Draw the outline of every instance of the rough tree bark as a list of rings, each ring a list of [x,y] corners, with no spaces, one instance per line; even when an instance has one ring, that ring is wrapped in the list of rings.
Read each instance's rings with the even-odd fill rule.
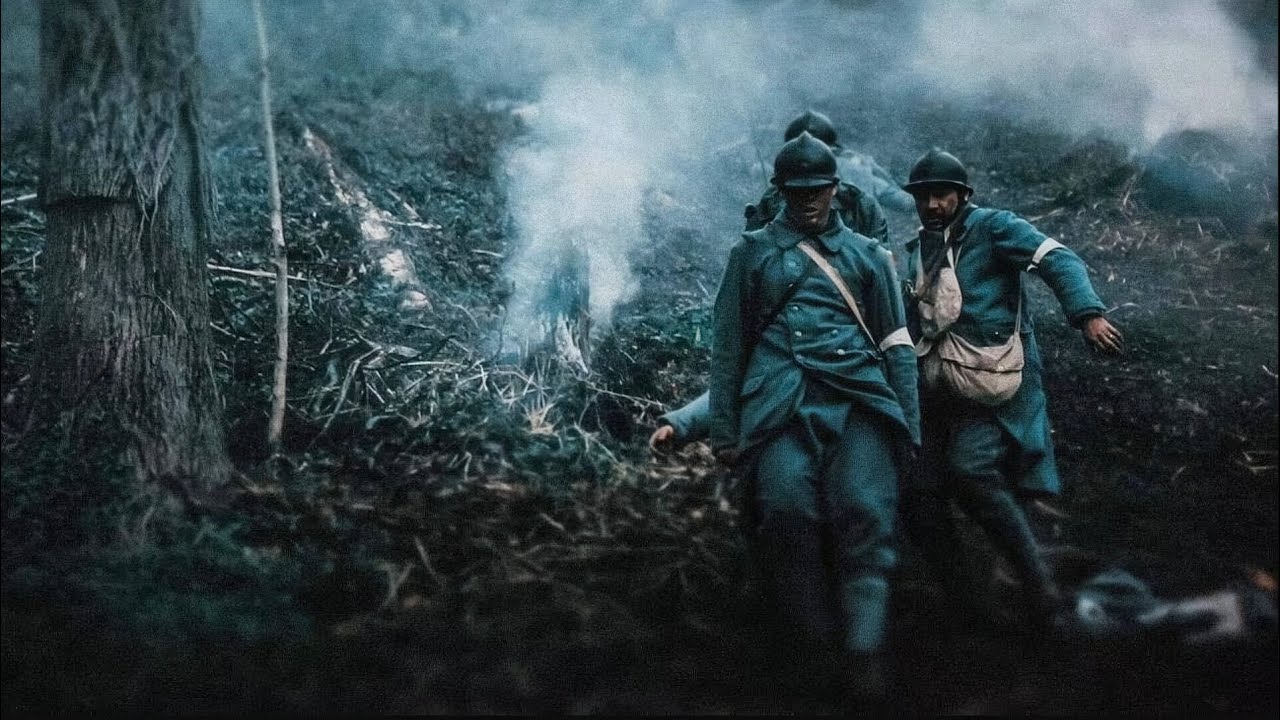
[[[41,56],[46,115],[40,195],[47,214],[47,244],[40,276],[36,419],[57,424],[79,457],[104,455],[125,463],[148,488],[167,487],[200,499],[225,484],[229,468],[210,356],[206,267],[212,194],[200,134],[197,43],[198,2],[194,0],[44,0],[41,7]]]

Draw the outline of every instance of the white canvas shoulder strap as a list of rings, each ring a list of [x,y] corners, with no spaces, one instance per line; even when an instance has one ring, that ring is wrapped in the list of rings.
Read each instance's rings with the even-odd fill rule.
[[[837,271],[823,255],[806,241],[801,241],[796,245],[819,266],[836,287],[852,312],[858,324],[866,334],[873,346],[877,346],[877,342],[865,322],[853,295]]]

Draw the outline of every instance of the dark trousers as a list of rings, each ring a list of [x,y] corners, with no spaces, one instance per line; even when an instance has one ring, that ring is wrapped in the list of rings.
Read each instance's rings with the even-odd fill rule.
[[[924,409],[924,440],[919,482],[904,493],[903,510],[907,535],[941,577],[945,587],[964,601],[973,601],[979,592],[969,560],[956,554],[963,551],[960,535],[949,503],[953,502],[986,533],[996,551],[1009,561],[1022,584],[1027,611],[1038,621],[1050,608],[1057,591],[1049,569],[1041,556],[1034,533],[1008,479],[1009,438],[987,410],[980,408],[938,403]]]
[[[811,384],[797,413],[781,431],[762,444],[754,455],[755,509],[759,523],[756,540],[759,558],[783,623],[803,643],[832,644],[849,653],[862,656],[880,651],[884,640],[889,589],[887,576],[895,565],[897,556],[893,537],[898,485],[890,430],[879,418],[821,385]]]

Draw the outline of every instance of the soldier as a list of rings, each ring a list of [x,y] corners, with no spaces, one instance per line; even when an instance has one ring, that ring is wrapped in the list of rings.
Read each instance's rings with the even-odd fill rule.
[[[848,182],[839,183],[832,205],[846,226],[859,233],[885,243],[889,241],[887,220],[881,207],[873,195]],[[835,127],[827,116],[816,111],[808,110],[793,120],[784,131],[784,142],[788,142],[805,132],[828,145],[837,154],[840,148]],[[783,207],[783,197],[777,187],[771,185],[756,204],[745,206],[745,230],[749,231],[761,228],[775,217]]]
[[[835,156],[825,144],[803,131],[777,153],[772,181],[785,198],[785,211],[760,230],[745,232],[732,249],[715,302],[709,403],[711,444],[718,458],[752,474],[760,559],[783,623],[804,659],[821,659],[828,671],[848,671],[847,681],[858,691],[874,692],[882,687],[880,654],[885,636],[889,572],[897,562],[893,538],[898,482],[895,456],[919,446],[916,369],[892,257],[878,242],[849,230],[831,207],[839,183]],[[822,527],[827,527],[833,564],[824,563]],[[830,666],[836,656],[848,661]]]
[[[889,240],[888,226],[885,214],[875,198],[852,184],[841,181],[838,186],[832,206],[846,226],[855,232],[887,244]],[[683,443],[705,438],[708,433],[709,396],[705,392],[687,404],[659,417],[658,426],[651,435],[649,445],[655,449],[664,449],[677,442]],[[828,145],[835,154],[839,146],[835,127],[826,115],[810,110],[793,119],[784,132],[784,141],[789,142],[805,132]],[[750,231],[759,229],[775,218],[784,205],[783,196],[776,186],[771,185],[756,204],[747,206],[745,212],[745,230]]]
[[[1011,212],[978,207],[970,201],[973,193],[966,169],[954,155],[935,149],[920,157],[903,188],[914,196],[921,227],[917,238],[909,242],[907,312],[920,363],[923,447],[919,473],[911,487],[904,488],[903,511],[908,532],[960,602],[971,602],[978,597],[971,584],[977,574],[960,571],[959,539],[949,504],[953,499],[985,531],[998,551],[1011,563],[1021,580],[1023,605],[1034,629],[1047,629],[1059,596],[1019,501],[1056,495],[1060,491],[1041,376],[1041,361],[1022,283],[1024,273],[1036,273],[1051,287],[1071,325],[1081,329],[1088,344],[1102,353],[1121,353],[1123,336],[1104,316],[1104,306],[1091,285],[1084,263],[1075,253]],[[1020,384],[1014,370],[1021,355]]]

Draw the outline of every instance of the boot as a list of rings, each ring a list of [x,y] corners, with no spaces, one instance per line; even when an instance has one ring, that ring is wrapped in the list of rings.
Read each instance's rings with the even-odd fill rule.
[[[1062,608],[1062,599],[1059,591],[1052,579],[1045,576],[1036,576],[1029,583],[1024,579],[1023,602],[1025,608],[1030,632],[1035,639],[1041,640],[1048,639],[1057,629]]]
[[[997,551],[1009,561],[1020,583],[1020,602],[1026,622],[1025,627],[1034,635],[1048,633],[1053,627],[1060,603],[1059,594],[1050,569],[1039,551],[1039,546],[1024,512],[1011,493],[1004,488],[979,482],[963,484],[965,491],[961,499],[966,511],[984,530]]]
[[[839,697],[846,710],[868,712],[883,710],[893,696],[892,687],[892,673],[888,661],[882,653],[860,654],[847,654],[840,675]]]
[[[835,663],[831,661],[835,650],[833,640],[835,633],[822,560],[821,534],[818,523],[803,517],[774,518],[760,529],[758,547],[777,615],[784,681],[792,680],[798,686],[827,682],[825,678],[814,678],[815,673],[829,676]]]
[[[981,580],[985,575],[985,571],[980,572],[960,534],[949,502],[933,494],[921,493],[913,497],[903,499],[903,519],[907,536],[923,557],[941,585],[945,602],[948,628],[960,633],[1000,634],[1009,630],[1008,618],[1002,618],[993,610],[990,595]]]
[[[880,575],[861,575],[842,581],[840,585],[840,607],[843,619],[844,646],[847,652],[859,656],[870,655],[881,651],[886,633],[889,592],[887,580]]]

